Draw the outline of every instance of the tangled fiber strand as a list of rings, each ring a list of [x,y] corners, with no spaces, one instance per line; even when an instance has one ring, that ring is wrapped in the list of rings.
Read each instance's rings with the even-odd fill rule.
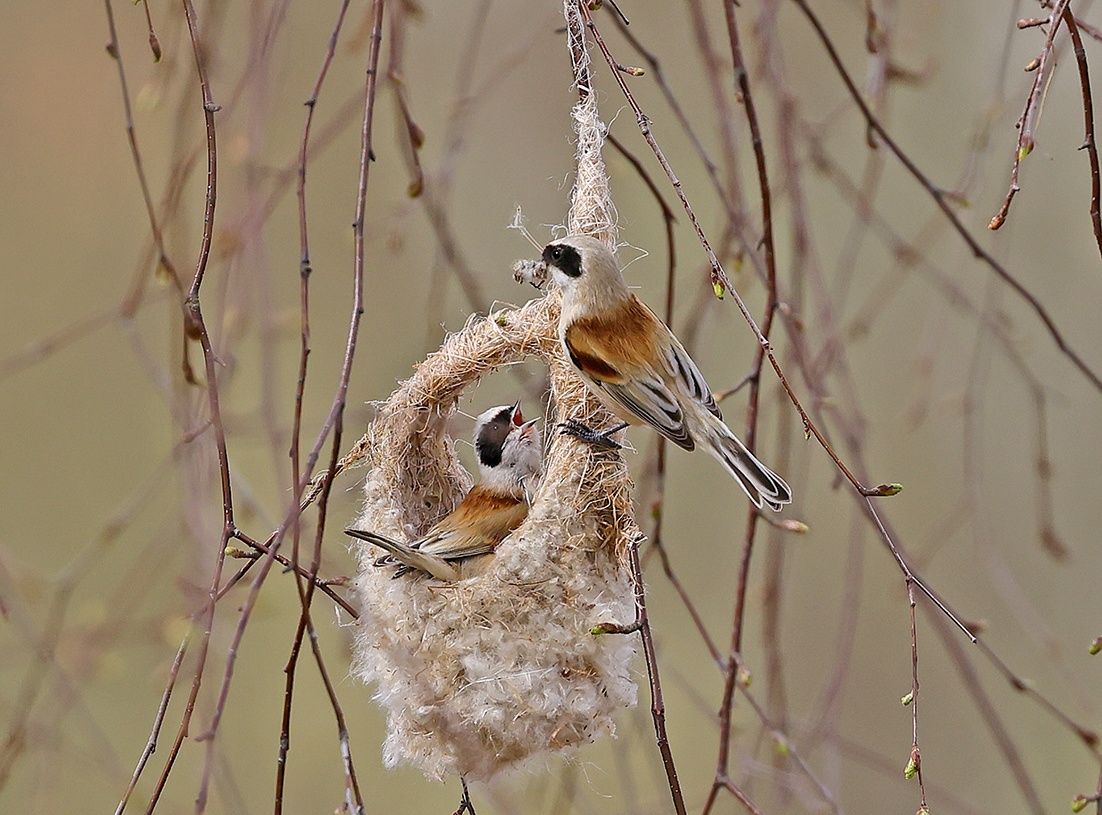
[[[615,249],[616,243],[616,210],[611,198],[606,168],[601,155],[601,148],[605,135],[605,127],[598,117],[595,97],[590,92],[574,108],[572,113],[578,138],[577,154],[578,160],[577,176],[573,194],[568,228],[569,234],[588,235],[597,238]]]
[[[631,511],[631,483],[620,453],[554,433],[527,520],[501,543],[486,571],[457,583],[444,583],[420,574],[392,580],[393,569],[375,567],[378,550],[362,542],[354,545],[361,564],[355,587],[360,606],[354,671],[378,688],[377,697],[389,715],[384,764],[410,763],[437,780],[454,773],[468,780],[483,780],[530,759],[580,747],[603,733],[614,733],[614,713],[635,704],[637,690],[631,675],[634,637],[592,635],[597,623],[634,619],[634,592],[628,564],[629,548],[640,535]],[[470,486],[470,478],[459,462],[445,426],[463,389],[500,367],[535,355],[548,365],[556,420],[573,419],[599,428],[612,420],[565,360],[556,333],[562,297],[554,292],[519,309],[473,319],[428,357],[383,405],[368,432],[347,459],[363,459],[370,468],[357,527],[408,540],[417,537],[454,508]],[[588,81],[583,28],[577,6],[565,3],[571,53],[581,97],[572,114],[578,138],[577,174],[568,223],[570,233],[593,235],[615,247],[615,213],[601,151],[605,134]]]
[[[612,200],[606,167],[600,152],[608,130],[599,118],[595,93],[592,88],[589,70],[589,55],[584,38],[585,26],[576,0],[564,0],[564,12],[567,23],[568,43],[576,85],[581,97],[571,113],[577,138],[576,157],[576,180],[572,195],[568,229],[569,234],[591,236],[603,241],[615,250],[617,242],[617,213]]]

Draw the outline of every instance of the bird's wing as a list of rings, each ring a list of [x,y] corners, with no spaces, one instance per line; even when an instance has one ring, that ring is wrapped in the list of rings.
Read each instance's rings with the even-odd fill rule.
[[[636,300],[647,316],[642,318],[638,312],[627,312],[614,322],[610,321],[605,325],[588,318],[577,320],[568,327],[563,335],[563,343],[572,361],[608,399],[646,422],[667,438],[687,450],[694,450],[695,444],[689,434],[677,395],[669,386],[670,376],[654,367],[650,360],[658,360],[660,346],[654,342],[655,335],[669,330]]]
[[[521,524],[527,515],[528,505],[522,500],[490,491],[478,484],[467,495],[456,509],[431,529],[423,538],[411,545],[420,551],[438,556],[448,560],[454,560],[492,553],[504,538]]]
[[[664,359],[666,372],[682,386],[679,390],[702,405],[717,418],[722,420],[722,414],[709,386],[700,370],[676,337],[670,331],[668,348]]]
[[[686,450],[694,450],[695,443],[689,434],[684,421],[684,415],[673,393],[660,378],[636,376],[622,384],[598,382],[598,386],[616,402],[641,418],[664,436]]]
[[[370,531],[349,528],[345,530],[349,535],[369,542],[387,551],[390,557],[403,564],[399,575],[409,568],[420,570],[445,581],[454,582],[460,579],[459,569],[442,557],[424,552],[412,546],[391,539]]]

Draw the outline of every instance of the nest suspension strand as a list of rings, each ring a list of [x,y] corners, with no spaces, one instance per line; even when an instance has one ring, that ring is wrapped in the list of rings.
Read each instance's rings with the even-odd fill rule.
[[[581,746],[614,729],[613,714],[636,703],[636,686],[630,675],[634,637],[591,635],[598,622],[633,620],[635,609],[627,553],[639,533],[631,511],[631,483],[620,453],[553,433],[541,482],[526,521],[503,542],[483,574],[451,584],[414,574],[394,581],[391,570],[373,565],[380,551],[361,542],[354,545],[361,565],[355,588],[362,609],[356,636],[355,672],[374,685],[388,716],[385,764],[413,763],[433,779],[456,773],[466,780],[485,780],[528,759]],[[535,356],[548,364],[555,421],[573,419],[598,427],[612,420],[565,361],[556,335],[561,299],[557,290],[521,308],[471,320],[424,361],[381,408],[362,443],[366,465],[365,502],[355,527],[412,541],[455,507],[471,484],[445,431],[462,390],[502,366]],[[586,82],[573,115],[578,136],[577,171],[568,231],[591,235],[615,246],[615,216],[600,150],[605,132]],[[577,8],[566,2],[576,77],[587,76]]]

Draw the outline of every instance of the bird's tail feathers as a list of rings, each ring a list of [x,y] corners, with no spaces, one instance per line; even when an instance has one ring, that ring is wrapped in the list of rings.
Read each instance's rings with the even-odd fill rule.
[[[739,439],[724,426],[720,428],[714,428],[708,448],[712,454],[737,481],[753,503],[758,507],[767,506],[775,511],[779,511],[783,505],[791,502],[793,496],[787,483],[758,460]]]
[[[422,552],[416,548],[371,531],[350,528],[345,530],[348,535],[373,544],[387,551],[389,556],[386,560],[394,559],[402,564],[396,577],[401,575],[412,569],[421,571],[445,581],[452,582],[459,580],[460,576],[458,569],[451,563],[438,556]]]

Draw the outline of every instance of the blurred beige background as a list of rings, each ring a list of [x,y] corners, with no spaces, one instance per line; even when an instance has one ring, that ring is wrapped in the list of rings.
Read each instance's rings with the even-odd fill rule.
[[[150,231],[129,149],[103,5],[46,6],[0,4],[0,239],[4,260],[0,358],[4,510],[0,515],[0,812],[113,812],[146,742],[174,654],[209,581],[222,517],[209,435],[181,444],[206,417],[205,391],[182,383],[179,300],[150,262]],[[1102,396],[1059,352],[1035,315],[936,218],[931,200],[884,150],[870,152],[859,116],[796,5],[745,2],[737,9],[775,185],[778,270],[814,360],[801,372],[782,333],[776,343],[795,387],[852,464],[844,433],[858,427],[869,483],[901,481],[904,492],[876,503],[928,581],[967,620],[985,622],[985,642],[1079,726],[1099,727],[1098,662],[1086,649],[1099,634],[1098,460],[1102,459]],[[298,354],[299,237],[293,173],[308,99],[338,12],[337,4],[199,4],[217,115],[220,168],[214,250],[201,297],[218,353],[239,526],[258,539],[276,527],[289,499],[289,444]],[[985,229],[1006,191],[1020,113],[1043,32],[1013,28],[1036,4],[911,2],[873,2],[898,68],[914,73],[877,108],[892,134],[937,186],[960,192],[956,210],[975,236],[1037,296],[1087,364],[1102,370],[1102,263],[1090,229],[1080,90],[1065,31],[1037,135],[1008,224],[997,234]],[[819,446],[802,442],[800,421],[767,374],[759,451],[796,489],[790,516],[811,526],[806,536],[760,533],[753,568],[745,654],[757,699],[776,702],[762,641],[766,565],[783,554],[780,640],[788,738],[845,813],[916,811],[918,787],[902,778],[911,745],[909,613],[901,575]],[[427,186],[485,299],[477,311],[539,295],[512,282],[511,263],[536,251],[506,226],[519,205],[538,242],[565,219],[571,179],[570,78],[558,5],[501,2],[427,4],[409,20],[401,67],[412,115],[423,130]],[[957,631],[940,638],[941,619],[919,613],[920,735],[929,804],[934,812],[1060,811],[1096,787],[1099,761],[1054,717],[1013,689]],[[362,434],[377,401],[471,311],[411,183],[393,82],[380,84],[368,196],[366,301],[341,448]],[[318,106],[308,180],[312,347],[302,443],[308,450],[329,409],[347,335],[352,274],[352,232],[369,9],[353,4]],[[166,57],[152,61],[142,5],[114,4],[145,169],[158,207],[177,174],[186,173],[178,206],[164,217],[168,253],[188,280],[200,245],[205,178],[200,103],[181,7],[157,2],[149,8]],[[292,576],[275,571],[267,581],[244,639],[219,736],[209,813],[270,811],[286,663],[299,612]],[[478,812],[672,812],[654,740],[641,661],[641,707],[623,716],[620,737],[473,793]],[[663,538],[682,582],[721,649],[728,642],[746,502],[710,458],[670,452]],[[722,678],[656,558],[647,559],[647,580],[672,744],[690,811],[699,811],[714,774]],[[369,690],[347,675],[351,625],[320,595],[313,614],[348,723],[360,782],[371,811],[450,813],[459,791],[380,764],[383,721]],[[678,101],[725,178],[719,126],[688,4],[623,3],[632,34],[656,54]],[[284,811],[334,812],[344,795],[336,729],[313,663],[305,654],[298,671]],[[773,747],[754,711],[736,701],[732,776],[767,813],[831,811],[819,790]],[[594,63],[604,118],[650,173],[677,214],[677,326],[692,318],[706,278],[704,254],[601,60]],[[608,152],[623,241],[650,253],[627,271],[644,300],[662,306],[666,255],[660,212],[627,161]],[[628,79],[709,235],[718,241],[726,220],[706,170],[650,74]],[[717,392],[736,385],[751,365],[754,340],[731,301],[708,305],[694,354]],[[851,74],[874,77],[862,3],[815,3]],[[207,729],[244,588],[221,602],[192,737]],[[322,575],[350,573],[343,526],[356,513],[359,472],[339,479],[330,508]],[[205,747],[188,740],[156,812],[193,812]],[[142,812],[179,722],[193,667],[185,662],[159,746],[127,812]],[[792,128],[797,165],[781,161],[779,107],[762,58],[783,63],[788,97],[807,129]],[[754,231],[761,218],[745,121],[735,106],[736,168]],[[869,170],[882,173],[867,221],[857,219],[836,178],[858,185]],[[501,373],[469,394],[468,413],[512,399],[517,380]],[[727,254],[724,261],[756,315],[765,297],[750,267]],[[977,696],[996,714],[1022,765],[1013,770],[992,738]],[[810,227],[803,292],[795,292],[793,224]],[[721,5],[703,10],[712,47],[730,65]],[[597,19],[621,63],[643,65],[603,10]],[[636,429],[630,459],[641,475],[654,438]],[[1052,482],[1038,477],[1038,429],[1046,433]],[[1046,552],[1039,532],[1049,526],[1068,551],[1062,560]],[[841,339],[845,362],[823,374],[824,348]],[[732,427],[744,425],[744,391],[724,403]],[[794,219],[788,169],[797,172],[805,220]],[[920,263],[900,264],[893,232],[920,252]],[[976,678],[963,682],[948,641],[971,661]],[[144,292],[132,316],[119,307],[138,286]],[[1086,42],[1095,85],[1102,48]],[[457,417],[454,435],[467,439],[471,421]],[[715,812],[744,811],[723,795]],[[455,88],[465,80],[471,93],[461,109]],[[719,81],[732,101],[729,68]]]

